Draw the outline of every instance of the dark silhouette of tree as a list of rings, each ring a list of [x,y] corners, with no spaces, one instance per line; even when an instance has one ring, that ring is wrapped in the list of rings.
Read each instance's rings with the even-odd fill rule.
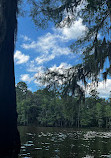
[[[35,0],[32,1],[28,0],[33,3],[32,4],[32,8],[31,15],[33,20],[37,26],[44,26],[46,27],[48,19],[49,20],[55,22],[57,28],[58,27],[63,27],[66,25],[70,27],[70,26],[73,22],[79,18],[83,18],[83,23],[87,28],[85,35],[78,39],[72,43],[71,48],[73,52],[78,51],[79,54],[80,48],[81,48],[83,60],[83,62],[79,65],[75,67],[72,67],[73,70],[78,69],[76,74],[75,76],[75,71],[72,75],[72,71],[70,74],[70,68],[69,71],[69,78],[67,78],[67,83],[69,83],[69,87],[66,83],[65,88],[66,86],[67,85],[67,89],[68,91],[70,85],[75,86],[78,80],[84,81],[82,82],[86,84],[87,84],[87,80],[91,79],[92,81],[96,81],[97,84],[98,82],[98,74],[102,73],[103,77],[103,79],[107,80],[107,76],[111,74],[111,38],[110,40],[111,30],[110,32],[111,27],[110,22],[111,24],[111,1],[109,0],[95,0],[97,1],[91,0],[84,1],[80,0],[59,0],[54,2],[50,0],[43,0],[39,1]],[[110,60],[109,61],[109,67],[104,71],[103,71],[105,67],[104,67],[106,59]],[[77,9],[78,6],[83,5],[83,1],[85,3],[85,7],[80,7],[79,12]],[[38,22],[38,18],[40,19]]]
[[[18,0],[0,0],[0,157],[6,157],[4,156],[11,157],[16,157],[19,152],[20,146],[20,141],[19,134],[17,128],[17,121],[16,102],[15,84],[14,67],[14,57],[13,59],[14,53],[14,48],[16,36],[17,28],[17,6]]]

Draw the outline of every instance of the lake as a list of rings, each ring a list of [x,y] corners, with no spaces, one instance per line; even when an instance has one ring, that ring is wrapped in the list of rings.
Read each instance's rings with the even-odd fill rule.
[[[109,130],[110,131],[103,129],[85,129],[65,128],[58,128],[38,127],[28,127],[24,126],[26,127],[18,127],[20,132],[21,138],[21,144],[22,144],[21,148],[21,152],[19,156],[19,158],[111,158],[111,131]]]

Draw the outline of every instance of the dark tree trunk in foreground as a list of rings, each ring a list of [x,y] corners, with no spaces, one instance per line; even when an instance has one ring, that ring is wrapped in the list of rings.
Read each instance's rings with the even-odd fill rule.
[[[13,155],[15,155],[19,152],[20,144],[19,134],[17,128],[17,122],[16,103],[16,97],[15,86],[14,67],[14,58],[13,60],[14,52],[14,40],[16,35],[17,19],[16,21],[17,7],[17,0],[0,0],[0,152],[0,157],[3,157],[5,155],[7,155],[7,157],[18,157]],[[2,156],[1,156],[2,154],[4,155]]]

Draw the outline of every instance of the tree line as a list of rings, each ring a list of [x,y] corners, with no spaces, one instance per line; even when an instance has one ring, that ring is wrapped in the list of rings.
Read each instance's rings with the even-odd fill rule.
[[[85,99],[85,102],[79,101],[77,97],[74,97],[70,95],[65,96],[65,97],[60,93],[54,90],[54,89],[50,90],[47,88],[42,89],[38,90],[35,92],[28,90],[27,84],[24,82],[19,82],[16,87],[17,104],[18,120],[18,125],[32,125],[50,127],[103,127],[110,128],[111,126],[111,105],[110,101],[99,97],[97,91],[93,89],[93,90],[90,91],[90,96]]]

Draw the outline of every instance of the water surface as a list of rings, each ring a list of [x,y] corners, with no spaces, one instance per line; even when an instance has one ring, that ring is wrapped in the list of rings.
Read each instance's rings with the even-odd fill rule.
[[[21,137],[21,141],[22,145],[21,148],[21,152],[19,156],[19,158],[111,158],[111,131],[100,130],[96,129],[83,129],[63,128],[56,128],[28,127],[19,127],[19,129]]]

